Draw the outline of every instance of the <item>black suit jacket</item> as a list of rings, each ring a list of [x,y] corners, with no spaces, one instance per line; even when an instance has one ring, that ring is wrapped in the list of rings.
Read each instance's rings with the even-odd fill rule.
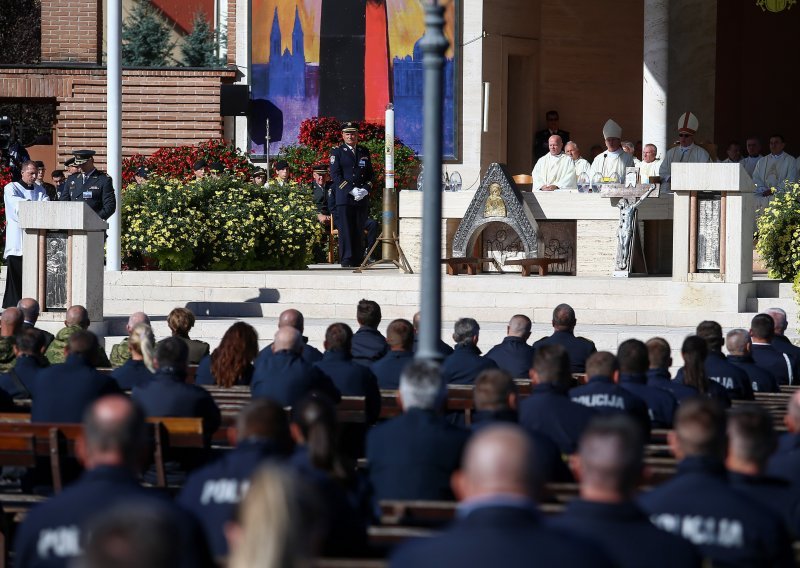
[[[362,187],[371,192],[372,188],[373,170],[369,152],[365,147],[356,145],[355,152],[343,144],[333,149],[331,156],[330,173],[335,193],[335,205],[340,206],[345,205],[368,206],[368,197],[356,202],[349,192],[356,187]]]
[[[82,173],[74,174],[68,177],[65,183],[65,189],[60,200],[69,201],[84,201],[104,220],[108,219],[115,212],[116,202],[112,180],[106,173],[94,170],[84,182]]]

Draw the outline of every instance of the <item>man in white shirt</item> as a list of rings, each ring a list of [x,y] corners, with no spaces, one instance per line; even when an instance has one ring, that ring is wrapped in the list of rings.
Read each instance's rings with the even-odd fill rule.
[[[534,190],[549,191],[560,189],[577,187],[575,169],[570,157],[562,153],[562,141],[560,135],[551,135],[548,140],[549,153],[538,159],[532,173]]]
[[[643,147],[642,154],[643,159],[639,164],[639,176],[642,183],[649,183],[650,177],[658,177],[661,163],[661,160],[656,158],[657,154],[657,147],[653,144],[647,144]]]
[[[741,162],[745,169],[752,178],[757,162],[762,158],[761,151],[761,144],[759,139],[754,137],[746,139],[746,144],[747,156],[742,159]]]
[[[735,141],[731,141],[728,146],[726,152],[727,158],[721,161],[723,163],[740,163],[742,159],[741,149],[741,145]]]
[[[603,128],[603,134],[607,150],[597,155],[592,162],[591,175],[592,184],[598,181],[603,182],[620,183],[624,181],[626,167],[633,167],[632,155],[623,151],[621,144],[622,129],[614,120],[608,119]]]
[[[769,196],[784,187],[784,182],[793,182],[797,180],[797,163],[794,157],[784,152],[785,145],[783,136],[776,134],[769,139],[770,154],[761,158],[757,163],[752,177],[756,188],[756,195],[764,197]]]
[[[45,201],[49,200],[44,187],[36,184],[37,168],[35,162],[29,160],[21,165],[21,181],[8,183],[4,189],[4,202],[6,213],[6,240],[4,252],[7,268],[6,285],[2,308],[15,307],[22,297],[22,243],[23,231],[19,223],[19,204],[23,201]]]
[[[711,161],[709,154],[706,150],[694,144],[694,136],[699,127],[699,121],[693,113],[689,112],[684,112],[679,119],[678,126],[679,145],[671,148],[667,151],[660,167],[659,172],[662,182],[662,189],[668,192],[671,184],[671,166],[673,162],[707,163]]]
[[[578,145],[572,141],[566,143],[564,148],[566,153],[571,159],[575,169],[576,179],[585,174],[587,181],[590,181],[591,167],[590,163],[585,159],[581,157],[580,151]]]

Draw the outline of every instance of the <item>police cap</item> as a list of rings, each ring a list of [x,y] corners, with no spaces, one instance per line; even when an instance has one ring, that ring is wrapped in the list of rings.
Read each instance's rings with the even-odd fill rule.
[[[77,166],[86,163],[90,159],[94,157],[96,153],[94,150],[83,149],[73,151],[74,160],[73,164]]]
[[[350,133],[359,131],[358,124],[355,122],[351,122],[350,121],[342,123],[342,126],[341,131],[345,133],[350,132]]]
[[[274,163],[274,167],[275,171],[283,170],[288,168],[288,163],[286,160],[280,159],[282,160],[278,160]]]

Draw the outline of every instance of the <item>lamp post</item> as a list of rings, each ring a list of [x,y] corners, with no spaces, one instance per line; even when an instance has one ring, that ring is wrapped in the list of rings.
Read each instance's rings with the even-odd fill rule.
[[[121,0],[109,0],[108,4],[107,43],[107,97],[106,101],[107,125],[107,171],[114,182],[114,187],[116,203],[116,211],[109,219],[106,266],[106,271],[119,271],[121,267],[121,188],[123,183],[121,173],[121,113],[122,95],[121,46]]]
[[[420,359],[441,360],[438,347],[441,331],[441,273],[442,151],[443,77],[444,55],[449,43],[443,33],[444,21],[444,8],[435,0],[427,0],[425,7],[425,34],[420,43],[423,56],[424,82],[424,97],[423,120],[424,127],[423,148],[423,162],[425,174],[423,182],[423,226],[422,241],[421,312],[419,346],[416,357]]]

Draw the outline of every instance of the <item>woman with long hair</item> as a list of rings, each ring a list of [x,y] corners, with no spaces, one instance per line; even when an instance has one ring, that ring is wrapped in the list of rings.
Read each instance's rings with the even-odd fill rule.
[[[152,329],[147,323],[139,323],[131,331],[128,342],[131,358],[111,373],[111,378],[115,380],[121,389],[130,391],[133,387],[153,379],[154,363],[155,341]]]
[[[708,354],[708,349],[706,341],[697,335],[690,335],[684,341],[681,348],[681,352],[684,363],[681,380],[683,384],[697,390],[700,395],[709,397],[717,400],[727,407],[731,405],[730,398],[725,387],[709,379],[705,369],[705,361]]]
[[[245,322],[237,322],[226,331],[219,345],[210,356],[206,356],[199,364],[195,381],[198,384],[216,385],[227,388],[237,385],[249,385],[252,379],[253,371],[253,362],[258,353],[258,335],[254,328]]]

